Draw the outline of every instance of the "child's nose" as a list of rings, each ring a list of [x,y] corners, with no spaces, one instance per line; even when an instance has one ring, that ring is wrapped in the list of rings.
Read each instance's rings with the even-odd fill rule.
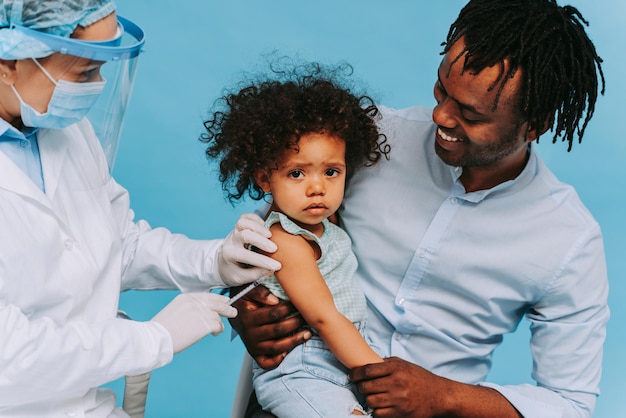
[[[310,196],[320,195],[324,195],[325,191],[323,183],[324,182],[319,179],[314,178],[309,182],[308,189],[307,191]]]

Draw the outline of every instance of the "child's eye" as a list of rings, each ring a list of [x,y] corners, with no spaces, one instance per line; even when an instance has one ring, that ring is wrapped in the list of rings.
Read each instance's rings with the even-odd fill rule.
[[[328,169],[325,174],[327,175],[325,176],[332,177],[337,176],[339,173],[339,171],[335,169]]]
[[[291,171],[288,175],[293,178],[296,179],[300,178],[302,176],[302,172],[298,170],[294,170],[296,171]]]

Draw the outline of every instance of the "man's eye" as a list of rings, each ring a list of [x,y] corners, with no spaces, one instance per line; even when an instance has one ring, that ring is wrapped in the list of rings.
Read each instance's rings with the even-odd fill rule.
[[[436,88],[441,94],[446,95],[447,93],[440,81],[437,81],[435,86]]]
[[[469,117],[464,115],[463,118],[464,119],[466,123],[471,124],[475,124],[480,122],[481,120],[477,118],[474,116]]]

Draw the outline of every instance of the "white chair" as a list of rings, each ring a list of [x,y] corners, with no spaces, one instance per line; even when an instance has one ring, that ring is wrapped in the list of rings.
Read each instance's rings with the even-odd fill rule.
[[[230,418],[243,418],[252,392],[252,358],[246,351],[244,355],[236,389],[233,405],[231,412]]]
[[[151,375],[151,371],[140,375],[130,376],[125,376],[125,381],[123,397],[123,402],[122,409],[132,418],[144,418],[146,405],[149,382]],[[123,310],[118,310],[117,315],[118,318],[130,320],[131,319]]]
[[[125,383],[123,399],[123,410],[132,418],[144,418],[146,406],[148,387],[151,374],[152,373],[148,372],[140,375],[130,376],[125,376]]]

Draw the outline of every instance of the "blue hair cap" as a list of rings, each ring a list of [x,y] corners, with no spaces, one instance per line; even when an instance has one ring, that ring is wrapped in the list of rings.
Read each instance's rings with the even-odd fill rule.
[[[45,57],[55,52],[49,46],[24,32],[15,30],[15,26],[19,26],[45,33],[62,37],[70,37],[78,25],[85,27],[113,13],[116,8],[115,3],[111,0],[4,0],[0,8],[0,59],[20,59]]]

